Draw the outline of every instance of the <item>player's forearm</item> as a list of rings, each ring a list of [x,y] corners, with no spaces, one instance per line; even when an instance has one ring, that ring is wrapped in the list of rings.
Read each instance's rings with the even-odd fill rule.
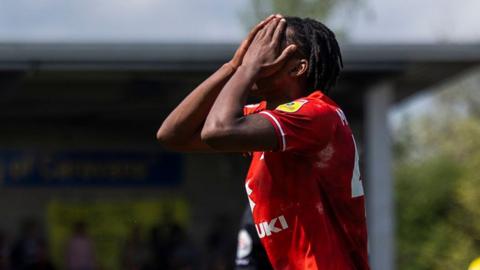
[[[157,139],[162,143],[167,145],[172,144],[182,144],[182,143],[192,139],[195,134],[199,133],[207,115],[218,94],[229,79],[234,74],[235,70],[229,64],[225,64],[207,79],[194,89],[169,115],[162,124],[157,133]]]
[[[201,133],[202,140],[207,141],[227,135],[235,129],[237,125],[241,124],[243,117],[243,108],[246,102],[250,90],[254,82],[257,71],[255,68],[240,66],[233,76],[225,85],[215,101],[207,117]]]

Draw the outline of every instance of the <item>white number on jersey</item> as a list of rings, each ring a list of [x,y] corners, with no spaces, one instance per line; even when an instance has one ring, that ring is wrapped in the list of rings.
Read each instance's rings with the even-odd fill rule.
[[[352,139],[354,144],[355,152],[355,156],[353,172],[352,176],[351,185],[352,198],[363,196],[364,194],[363,186],[360,177],[359,159],[358,152],[355,141],[355,140],[352,134]]]
[[[352,134],[352,139],[354,144],[355,156],[353,172],[351,182],[351,194],[352,198],[360,197],[364,195],[364,192],[362,183],[360,177],[359,159],[358,152],[354,137]],[[341,109],[337,109],[336,111],[342,122],[344,126],[348,125],[348,123],[345,115]]]

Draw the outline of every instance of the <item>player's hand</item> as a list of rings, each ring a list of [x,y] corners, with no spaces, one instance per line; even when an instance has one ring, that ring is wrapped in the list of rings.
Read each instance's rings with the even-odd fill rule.
[[[247,36],[242,42],[236,51],[233,57],[228,63],[233,69],[237,69],[242,63],[245,55],[250,45],[254,39],[257,33],[274,18],[280,15],[270,15],[270,16],[266,18],[255,26],[250,32]]]
[[[248,48],[247,52],[244,57],[242,64],[256,71],[256,78],[268,77],[278,71],[294,53],[297,49],[295,45],[290,45],[280,52],[280,47],[281,39],[286,27],[286,22],[284,18],[279,17],[275,17],[268,22],[266,26],[259,30],[255,37]]]

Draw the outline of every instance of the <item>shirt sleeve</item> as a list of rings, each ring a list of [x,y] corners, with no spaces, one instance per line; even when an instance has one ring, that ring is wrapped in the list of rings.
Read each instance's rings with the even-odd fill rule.
[[[263,103],[259,103],[257,104],[253,104],[245,105],[243,109],[243,112],[244,116],[247,116],[258,112],[262,110],[264,106],[264,104]]]
[[[339,121],[339,117],[333,108],[327,105],[304,101],[297,110],[291,110],[281,109],[282,105],[273,110],[265,110],[258,113],[271,122],[277,134],[278,144],[280,147],[279,151],[305,152],[310,151],[317,151],[322,149],[328,145]]]

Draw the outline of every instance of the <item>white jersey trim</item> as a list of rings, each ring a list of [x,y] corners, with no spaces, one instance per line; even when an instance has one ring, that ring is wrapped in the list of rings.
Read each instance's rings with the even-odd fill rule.
[[[255,104],[251,104],[245,105],[245,108],[255,108],[259,106],[261,104],[259,103]]]
[[[262,111],[259,113],[269,116],[271,118],[278,128],[281,134],[282,142],[282,151],[285,151],[286,149],[286,143],[285,132],[284,132],[282,127],[276,117],[274,116],[270,113],[266,111]]]

